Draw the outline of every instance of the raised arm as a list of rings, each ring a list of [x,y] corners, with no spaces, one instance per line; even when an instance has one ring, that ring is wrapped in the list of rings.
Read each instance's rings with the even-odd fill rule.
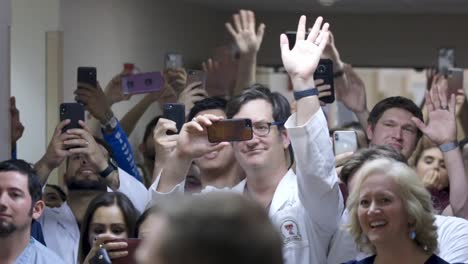
[[[229,22],[225,24],[228,31],[234,39],[236,44],[239,49],[240,56],[238,65],[236,83],[233,95],[238,95],[245,89],[256,82],[256,74],[257,54],[260,48],[263,38],[265,26],[262,22],[259,26],[257,30],[256,29],[255,15],[253,11],[247,10],[240,10],[238,14],[233,15],[234,26]]]
[[[412,119],[418,128],[433,142],[439,146],[443,153],[445,165],[448,171],[450,192],[450,203],[454,216],[460,217],[468,219],[468,178],[465,172],[462,155],[457,144],[456,108],[455,95],[452,95],[448,101],[447,96],[447,85],[446,81],[439,82],[437,79],[434,79],[433,86],[429,92],[426,92],[425,99],[425,106],[428,112],[428,123],[426,124],[414,117]]]
[[[296,164],[296,172],[298,181],[299,195],[309,217],[322,230],[330,237],[337,228],[343,205],[338,183],[338,178],[335,171],[335,162],[329,135],[326,119],[320,108],[320,103],[317,93],[313,93],[314,82],[313,74],[317,66],[322,52],[328,39],[328,22],[322,25],[323,19],[318,17],[307,39],[304,39],[306,17],[302,16],[299,22],[295,47],[290,51],[288,41],[284,33],[281,37],[281,47],[283,62],[286,70],[291,78],[297,102],[297,112],[291,116],[285,124],[293,147]],[[315,213],[320,210],[320,214]]]
[[[184,180],[190,167],[191,163],[194,159],[202,156],[208,153],[219,150],[229,144],[228,142],[224,142],[216,144],[208,142],[207,135],[207,127],[211,125],[215,121],[221,120],[223,118],[209,114],[195,117],[192,121],[185,123],[180,132],[175,149],[169,156],[160,177],[159,182],[156,187],[156,191],[163,193],[171,192],[175,186]]]

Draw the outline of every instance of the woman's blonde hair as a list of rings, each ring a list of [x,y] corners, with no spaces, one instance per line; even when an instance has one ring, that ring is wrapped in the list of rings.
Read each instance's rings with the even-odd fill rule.
[[[406,210],[408,217],[412,221],[411,226],[416,235],[414,242],[429,254],[436,253],[437,247],[437,228],[434,223],[433,208],[430,194],[426,189],[414,170],[404,163],[385,158],[380,158],[365,163],[361,169],[357,171],[355,176],[356,180],[355,188],[348,198],[347,207],[350,214],[350,223],[347,227],[354,239],[360,250],[373,254],[376,253],[375,247],[370,243],[361,228],[358,217],[358,210],[361,190],[363,182],[371,175],[379,174],[382,177],[391,177],[398,186],[398,194]]]

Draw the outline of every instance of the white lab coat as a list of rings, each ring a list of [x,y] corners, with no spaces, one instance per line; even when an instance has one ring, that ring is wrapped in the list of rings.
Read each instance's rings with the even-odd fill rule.
[[[44,238],[48,248],[52,250],[63,259],[65,263],[74,264],[78,263],[79,250],[80,232],[75,217],[68,204],[65,201],[60,208],[52,208],[46,207],[42,215],[38,220],[42,227]],[[137,209],[141,212],[144,210],[149,200],[149,196],[148,191],[144,185],[126,172],[119,168],[119,175],[120,185],[118,191],[127,195]],[[109,187],[107,191],[112,191]]]
[[[329,137],[326,119],[321,109],[303,126],[297,127],[294,113],[285,124],[294,150],[297,176],[292,170],[287,171],[285,175],[276,188],[269,211],[270,219],[280,234],[283,240],[283,254],[286,264],[299,264],[326,263],[326,255],[331,238],[338,226],[343,207],[343,199],[340,192],[335,167],[335,161]],[[163,195],[183,192],[183,182],[174,187],[172,191],[165,194],[156,192],[156,188],[159,181],[159,176],[150,189],[154,200]],[[246,179],[231,189],[225,188],[220,190],[211,186],[206,187],[202,192],[229,190],[242,193],[245,187]]]

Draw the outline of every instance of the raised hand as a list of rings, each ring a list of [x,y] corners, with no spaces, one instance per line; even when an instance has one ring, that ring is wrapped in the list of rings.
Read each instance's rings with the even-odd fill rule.
[[[366,96],[365,85],[363,81],[354,70],[351,65],[345,64],[343,68],[344,73],[346,78],[344,85],[335,85],[336,99],[342,101],[346,107],[356,113],[364,112],[367,108]]]
[[[228,142],[214,143],[209,143],[207,135],[207,127],[211,126],[213,122],[218,121],[223,119],[223,117],[208,114],[204,115],[200,115],[196,117],[191,121],[184,124],[179,135],[177,146],[177,150],[179,154],[183,156],[187,156],[193,159],[200,157],[208,153],[219,150],[228,145]]]
[[[186,115],[187,116],[191,109],[194,105],[197,102],[203,100],[203,99],[208,97],[207,91],[202,88],[201,87],[202,82],[194,82],[186,87],[180,94],[178,100],[178,102],[183,104],[185,105]]]
[[[206,81],[205,88],[209,96],[212,97],[218,96],[221,97],[228,95],[228,91],[225,89],[226,85],[222,85],[221,82],[221,78],[222,74],[220,68],[219,62],[215,61],[210,58],[205,62],[202,62],[202,68],[204,72],[205,70],[206,76]]]
[[[412,120],[419,129],[433,142],[438,145],[454,141],[457,137],[455,112],[456,108],[455,99],[455,94],[451,94],[450,100],[447,99],[447,81],[442,78],[435,78],[432,83],[432,87],[425,95],[425,103],[428,113],[428,125],[424,124],[422,121],[415,117],[412,117]]]
[[[335,45],[334,37],[331,31],[330,32],[329,40],[327,43],[323,52],[322,57],[331,59],[334,63],[334,71],[341,71],[343,68],[344,64],[341,60],[340,55]]]
[[[122,86],[122,77],[124,76],[124,72],[113,77],[111,81],[106,85],[104,92],[107,98],[109,104],[112,106],[112,105],[121,101],[129,100],[131,97],[131,95],[126,95],[123,93]]]
[[[167,134],[168,131],[177,132],[176,124],[174,121],[162,118],[160,118],[157,123],[154,129],[153,134],[153,140],[154,140],[156,163],[160,164],[164,164],[169,156],[169,155],[175,148],[177,146],[178,134],[168,135]]]
[[[166,84],[168,84],[174,91],[177,97],[182,91],[183,91],[186,86],[187,80],[187,74],[185,70],[183,69],[166,69],[163,74]]]
[[[229,22],[225,24],[226,27],[234,39],[238,47],[241,54],[250,54],[258,52],[262,42],[264,34],[265,25],[262,23],[258,26],[257,33],[255,30],[255,15],[253,11],[247,10],[240,10],[238,14],[233,15],[234,26]]]
[[[313,74],[317,66],[321,56],[329,38],[329,23],[324,23],[322,27],[323,17],[318,17],[307,38],[305,40],[306,17],[301,15],[298,25],[296,37],[296,44],[292,50],[289,49],[289,42],[285,34],[281,34],[280,41],[283,65],[291,78],[295,90],[307,89],[313,86]]]
[[[21,122],[20,119],[20,113],[16,106],[16,99],[13,95],[13,97],[10,97],[10,107],[11,127],[11,143],[13,147],[22,136],[24,131],[24,127]]]
[[[96,167],[97,171],[102,171],[107,168],[108,164],[108,157],[105,156],[99,145],[95,140],[90,131],[90,128],[82,121],[78,121],[82,128],[70,129],[65,133],[76,136],[76,138],[66,140],[63,142],[65,146],[73,147],[68,151],[72,154],[82,154],[87,156],[90,163]]]
[[[110,105],[106,96],[100,86],[98,82],[96,87],[85,83],[78,83],[78,88],[75,92],[75,100],[82,103],[85,107],[86,110],[90,112],[92,116],[101,122],[101,124],[105,124],[107,122],[112,118],[113,114]]]

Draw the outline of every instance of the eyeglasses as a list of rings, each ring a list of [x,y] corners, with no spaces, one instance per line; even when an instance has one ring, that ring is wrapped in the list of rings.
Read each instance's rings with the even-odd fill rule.
[[[277,126],[282,125],[285,123],[281,121],[279,122],[262,122],[254,123],[253,126],[253,133],[258,136],[263,137],[268,135],[270,131],[270,127],[273,126]]]

